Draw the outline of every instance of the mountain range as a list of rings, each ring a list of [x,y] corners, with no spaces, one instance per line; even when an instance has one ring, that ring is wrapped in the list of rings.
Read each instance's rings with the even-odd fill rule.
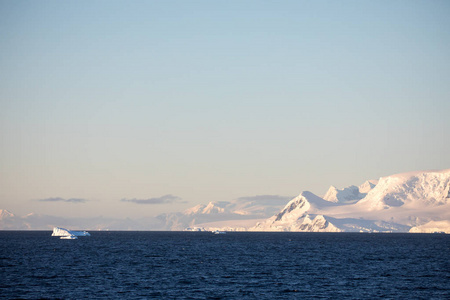
[[[306,190],[290,200],[286,197],[267,195],[240,198],[232,201],[211,202],[195,206],[182,212],[164,214],[154,217],[121,220],[104,218],[70,219],[34,214],[19,217],[6,210],[0,210],[0,229],[50,229],[54,226],[63,226],[74,228],[96,230],[217,230],[240,231],[300,231],[323,232],[441,232],[450,233],[450,169],[438,171],[422,171],[398,174],[382,177],[377,180],[369,180],[358,186],[353,185],[342,189],[331,186],[322,197]]]
[[[249,229],[257,231],[301,231],[350,232],[354,231],[373,232],[450,232],[450,169],[440,171],[404,173],[383,177],[378,180],[367,181],[359,187],[351,186],[340,190],[332,186],[324,196],[320,197],[310,192],[304,192],[290,201],[279,213]]]

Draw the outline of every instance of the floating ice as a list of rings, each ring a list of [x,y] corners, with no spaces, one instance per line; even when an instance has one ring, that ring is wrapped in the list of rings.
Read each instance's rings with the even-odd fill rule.
[[[90,236],[90,234],[86,231],[73,231],[63,228],[58,227],[54,227],[53,230],[52,236],[60,236],[62,240],[63,239],[77,239],[78,236]]]

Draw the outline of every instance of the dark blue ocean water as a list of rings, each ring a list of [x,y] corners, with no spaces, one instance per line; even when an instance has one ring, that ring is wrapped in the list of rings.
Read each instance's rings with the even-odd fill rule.
[[[81,237],[76,240],[62,240],[57,237],[51,237],[51,232],[29,232],[0,231],[0,297],[33,299],[40,298],[53,298],[76,299],[84,298],[171,299],[340,299],[384,298],[397,299],[450,299],[450,235],[438,234],[373,234],[343,233],[232,233],[217,235],[207,232],[91,232],[91,237]]]

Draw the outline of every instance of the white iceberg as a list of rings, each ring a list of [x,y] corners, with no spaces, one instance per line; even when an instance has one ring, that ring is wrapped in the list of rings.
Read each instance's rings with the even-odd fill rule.
[[[62,240],[63,239],[77,239],[78,236],[90,236],[90,234],[86,231],[73,231],[63,228],[58,227],[54,227],[53,230],[52,236],[60,236]]]

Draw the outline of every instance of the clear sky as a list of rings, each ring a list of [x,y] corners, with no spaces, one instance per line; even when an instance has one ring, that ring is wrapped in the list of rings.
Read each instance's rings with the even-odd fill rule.
[[[343,187],[399,172],[450,168],[450,1],[99,1],[20,1],[0,1],[0,206],[19,215],[34,212],[50,215],[136,217],[183,210],[196,204],[262,195],[295,196],[305,189],[322,196],[330,185]]]

